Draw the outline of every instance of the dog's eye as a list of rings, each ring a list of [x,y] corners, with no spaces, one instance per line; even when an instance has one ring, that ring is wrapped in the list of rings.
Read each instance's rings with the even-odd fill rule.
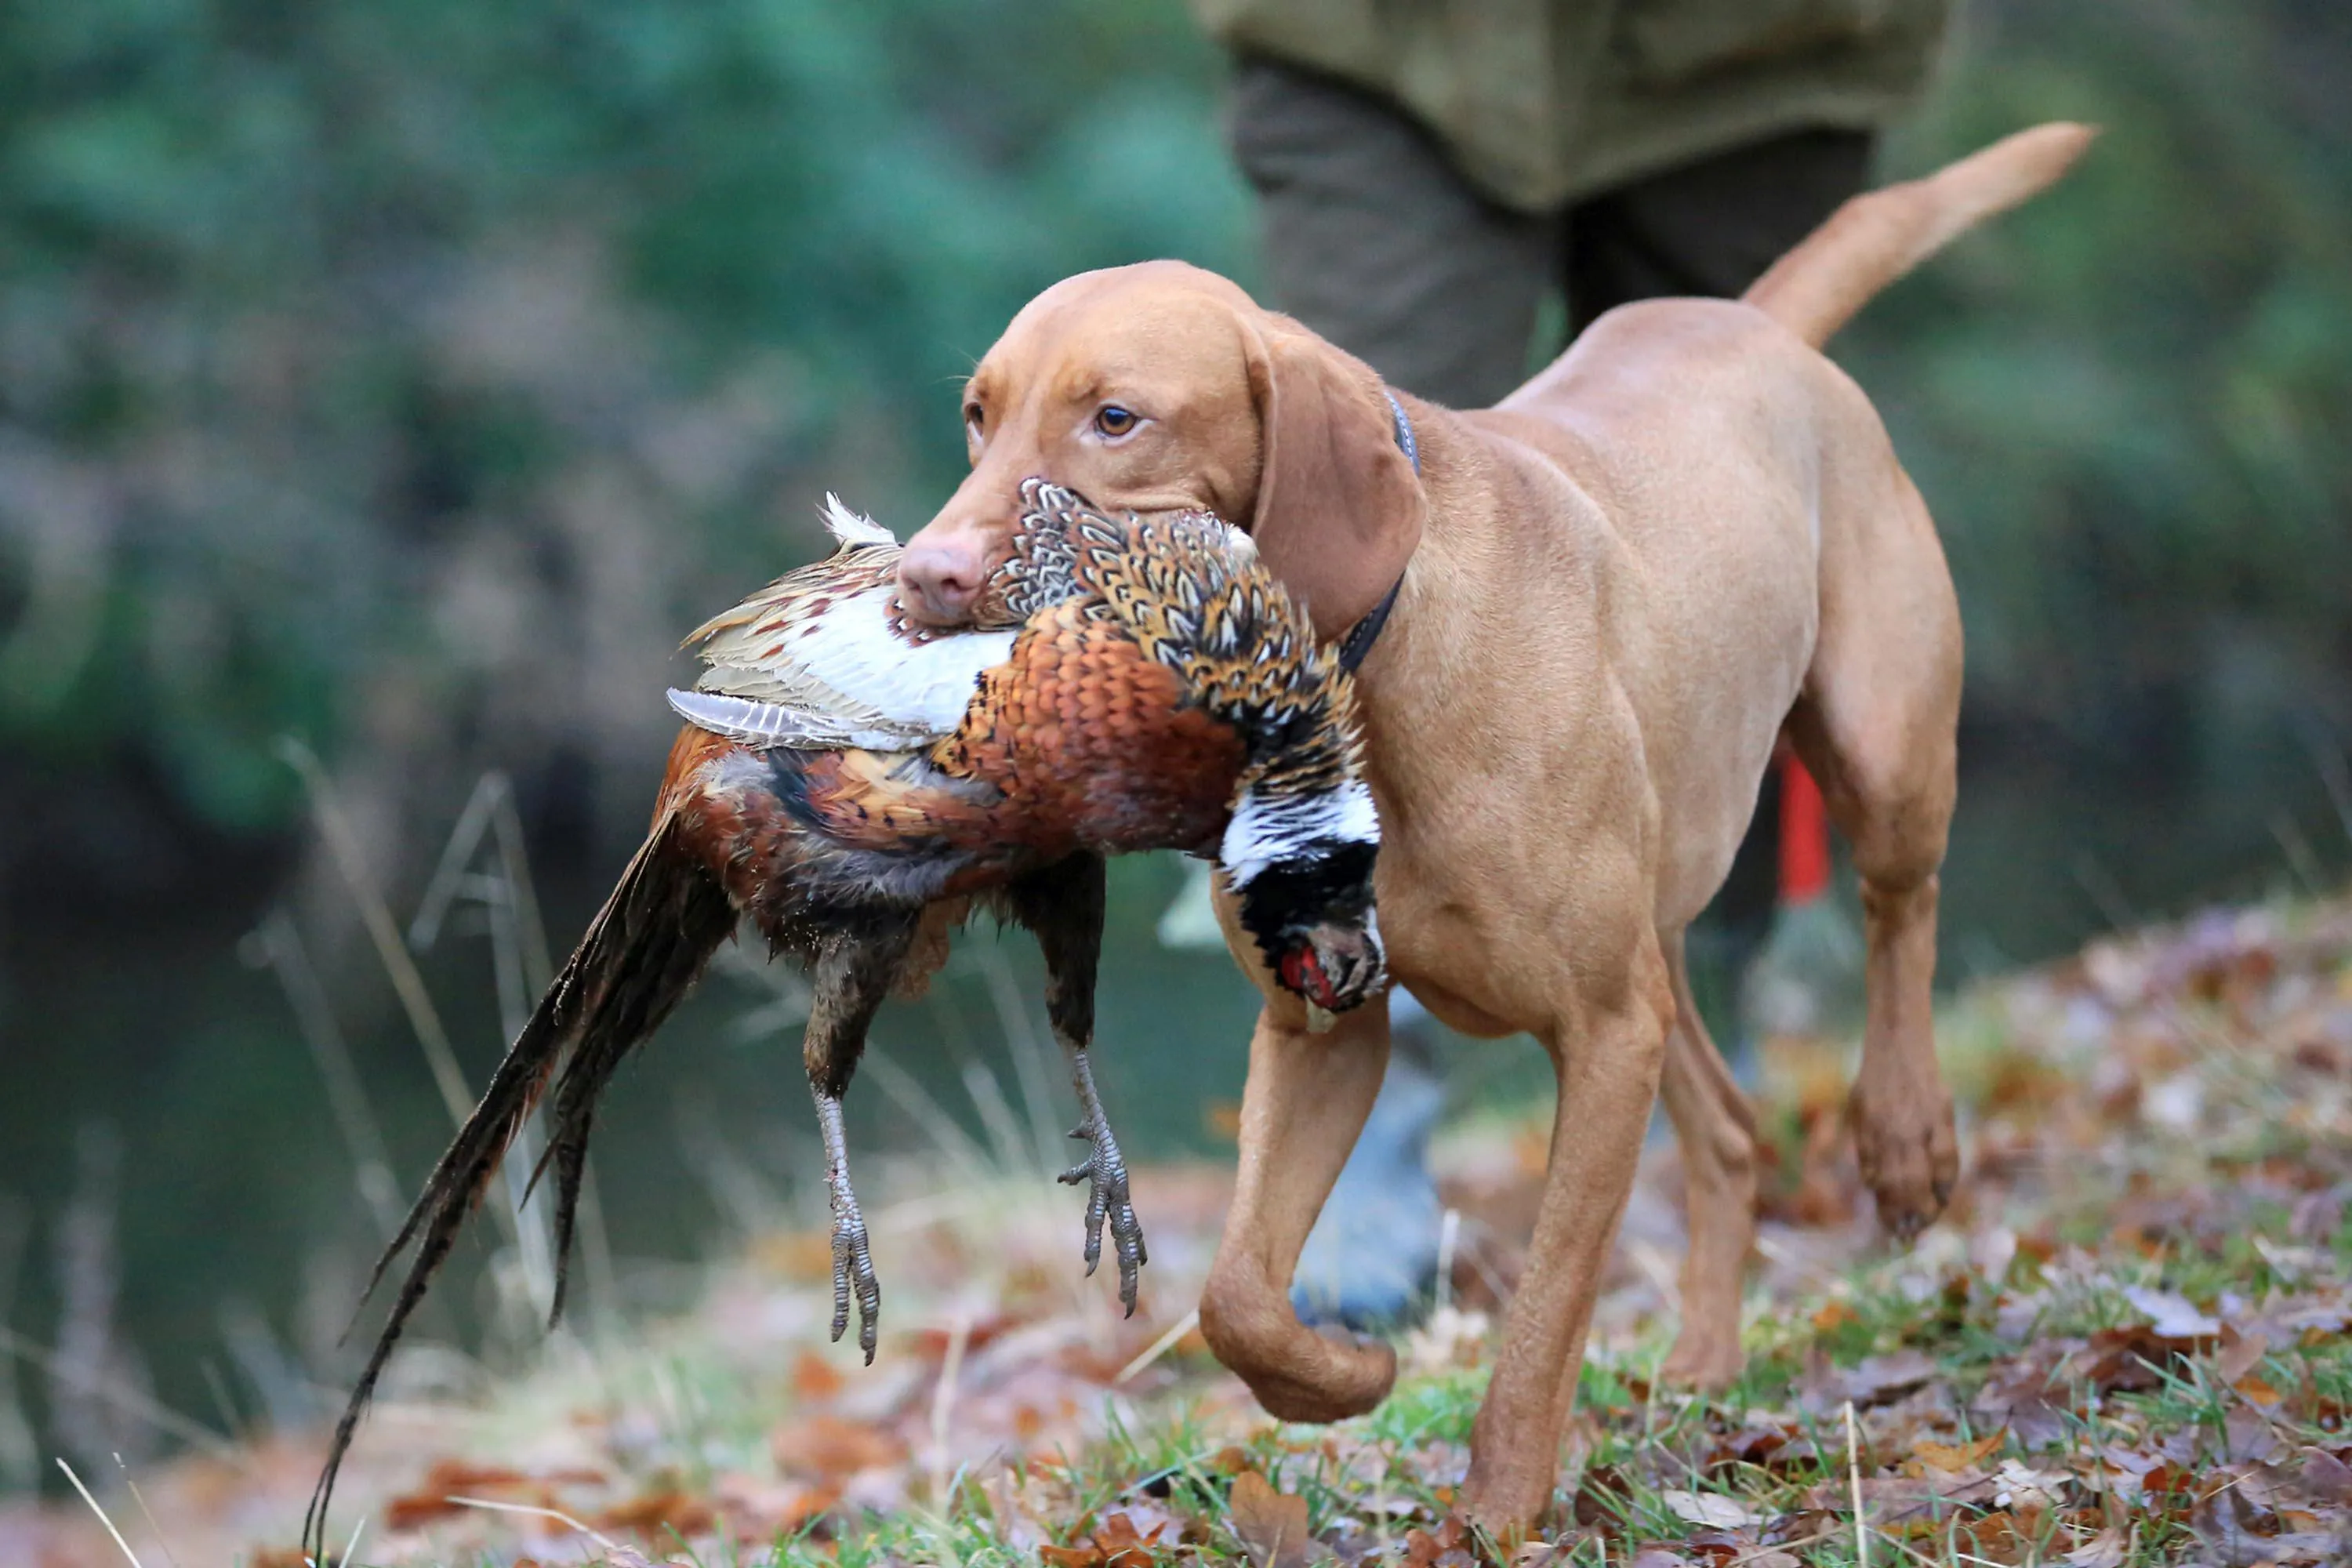
[[[975,444],[982,437],[984,426],[984,412],[980,405],[975,404],[965,406],[964,416],[968,438]]]
[[[1097,412],[1094,422],[1096,428],[1106,437],[1115,438],[1127,435],[1136,427],[1139,418],[1133,412],[1118,405],[1106,405]]]

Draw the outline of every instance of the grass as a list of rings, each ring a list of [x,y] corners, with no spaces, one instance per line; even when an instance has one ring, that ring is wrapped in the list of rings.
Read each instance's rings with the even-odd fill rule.
[[[1077,1195],[1050,1184],[1040,1150],[1059,1128],[1030,1125],[993,1079],[969,1085],[990,1138],[976,1142],[913,1087],[874,1074],[930,1147],[860,1171],[887,1293],[883,1353],[871,1370],[824,1341],[830,1304],[823,1233],[790,1205],[737,1256],[712,1265],[688,1310],[550,1338],[519,1375],[493,1378],[442,1346],[404,1359],[354,1456],[334,1530],[362,1529],[358,1563],[467,1567],[632,1557],[717,1568],[926,1563],[1132,1568],[1150,1561],[1265,1562],[1271,1509],[1304,1510],[1280,1568],[1308,1563],[1707,1564],[1714,1568],[2063,1562],[2079,1565],[2343,1561],[2352,1519],[2352,906],[2320,902],[2236,911],[2095,945],[2076,960],[1975,990],[1945,1011],[1938,1038],[1962,1111],[1969,1174],[1950,1216],[1905,1253],[1874,1239],[1848,1147],[1832,1136],[1851,1045],[1784,1041],[1769,1058],[1762,1114],[1778,1158],[1738,1385],[1713,1398],[1680,1396],[1651,1380],[1671,1338],[1672,1150],[1648,1155],[1620,1254],[1601,1304],[1554,1506],[1531,1542],[1491,1542],[1454,1520],[1496,1329],[1475,1270],[1456,1271],[1466,1295],[1399,1342],[1403,1376],[1379,1411],[1328,1428],[1272,1424],[1183,1327],[1213,1248],[1227,1178],[1213,1168],[1139,1172],[1136,1200],[1152,1237],[1143,1312],[1120,1321],[1108,1279],[1080,1278]],[[318,1456],[317,1435],[277,1434],[226,1460],[196,1456],[142,1478],[137,1508],[104,1476],[89,1509],[37,1518],[52,1561],[280,1563]],[[1515,1202],[1539,1175],[1540,1130],[1490,1120],[1454,1130],[1440,1147],[1465,1231],[1507,1262]],[[528,894],[505,859],[467,886],[509,912],[500,963],[523,971]],[[504,1214],[507,1294],[528,1305],[535,1216]],[[768,1026],[791,1019],[790,984],[764,999]],[[495,852],[496,799],[468,818]]]
[[[1855,1240],[1836,1261],[1767,1269],[1751,1295],[1746,1373],[1719,1397],[1681,1397],[1650,1382],[1672,1327],[1644,1280],[1616,1283],[1622,1329],[1602,1331],[1584,1371],[1559,1497],[1538,1541],[1508,1549],[1451,1523],[1493,1337],[1478,1314],[1453,1310],[1400,1343],[1407,1373],[1372,1415],[1325,1428],[1270,1424],[1189,1343],[1064,1429],[1006,1446],[940,1412],[936,1382],[906,1406],[949,1442],[929,1458],[909,1447],[891,1507],[838,1503],[785,1531],[640,1542],[656,1559],[710,1565],[1052,1563],[1057,1568],[1130,1568],[1145,1561],[1255,1562],[1237,1476],[1252,1471],[1301,1504],[1318,1552],[1341,1561],[1608,1563],[1816,1564],[2334,1561],[2352,1490],[2345,1416],[2352,1388],[2352,1228],[2336,1197],[2352,1172],[2306,1026],[2344,1016],[2352,923],[2341,911],[2283,910],[2210,965],[2121,1003],[2083,1040],[2048,1023],[2078,1013],[2092,981],[2069,965],[1976,994],[1947,1019],[1977,1170],[1953,1219],[1904,1254]],[[675,1411],[653,1471],[688,1492],[723,1488],[733,1468],[759,1468],[796,1393],[747,1376],[710,1321],[688,1318],[666,1340],[587,1355],[619,1406]],[[1067,1250],[1071,1215],[1020,1178],[965,1210],[908,1209],[909,1230],[960,1236],[933,1287],[1021,1318],[1019,1278]],[[514,1453],[513,1429],[554,1420],[553,1408],[507,1390],[485,1452]],[[2114,1089],[2119,1051],[2134,1085],[2189,1074],[2211,1092],[2149,1104]],[[1771,1107],[1796,1149],[1813,1106],[1800,1093]],[[1180,1239],[1170,1249],[1180,1300],[1199,1248]],[[1845,1154],[1809,1175],[1853,1195]],[[2189,934],[2142,938],[2144,956],[2179,956]],[[1112,1334],[1117,1352],[1144,1334],[1103,1319],[1072,1331]],[[1806,1232],[1768,1226],[1777,1253],[1794,1259]],[[415,1558],[450,1564],[504,1561],[491,1550]],[[1084,1318],[1102,1299],[1081,1292],[1055,1309]],[[1671,1155],[1658,1153],[1643,1180],[1671,1184]],[[1834,1081],[1835,1074],[1788,1070],[1776,1082]]]

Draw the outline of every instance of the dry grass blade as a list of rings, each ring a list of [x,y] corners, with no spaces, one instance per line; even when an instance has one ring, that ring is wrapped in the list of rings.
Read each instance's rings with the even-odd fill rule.
[[[1151,1365],[1199,1326],[1200,1313],[1197,1306],[1188,1311],[1149,1346],[1119,1370],[1111,1380],[1114,1386],[1124,1385]]]
[[[106,1512],[67,1461],[61,1457],[55,1462],[98,1518],[132,1568],[142,1568],[141,1562]]]
[[[176,1437],[244,1472],[254,1472],[256,1461],[243,1448],[194,1420],[166,1407],[151,1397],[79,1367],[62,1363],[51,1351],[5,1328],[0,1328],[0,1352],[21,1359],[147,1422],[158,1430]]]
[[[520,1515],[537,1516],[554,1520],[596,1542],[600,1549],[617,1556],[627,1549],[572,1515],[551,1508],[453,1495],[445,1500],[449,1503],[467,1508]]]
[[[482,774],[445,843],[442,855],[418,902],[405,936],[409,946],[418,952],[427,951],[436,943],[442,924],[462,891],[467,868],[490,821],[495,794],[504,778],[495,772]]]
[[[958,1310],[953,1319],[929,1413],[931,1483],[933,1498],[944,1498],[947,1492],[949,1425],[957,1395],[962,1366],[971,1338],[971,1320],[969,1311]]]
[[[116,1465],[122,1474],[125,1484],[164,1554],[165,1561],[173,1568],[181,1568],[163,1530],[120,1453],[113,1455]],[[342,1561],[352,1562],[352,1552],[348,1550]]]
[[[331,1006],[291,918],[281,909],[267,916],[252,937],[257,957],[276,976],[326,1086],[330,1108],[352,1160],[359,1192],[386,1237],[397,1229],[404,1211],[392,1172],[382,1133]]]
[[[879,1047],[869,1044],[864,1061],[864,1070],[924,1133],[945,1158],[954,1162],[966,1180],[985,1180],[992,1165],[986,1151],[965,1131],[918,1079]]]
[[[365,927],[425,1054],[437,1089],[457,1127],[464,1127],[473,1103],[445,1028],[421,975],[394,922],[389,908],[319,758],[307,745],[289,737],[279,740],[278,752],[302,779],[318,827],[359,908]]]
[[[534,996],[543,992],[552,980],[553,965],[524,845],[522,827],[510,782],[502,772],[486,775],[497,784],[491,823],[502,873],[509,896],[527,989]]]
[[[971,961],[983,976],[1003,1035],[1010,1048],[1039,1164],[1047,1170],[1058,1169],[1063,1139],[1049,1085],[1045,1036],[1031,1014],[1024,991],[1000,945],[971,948]]]
[[[1868,1568],[1868,1532],[1861,1479],[1857,1429],[1853,1402],[1849,1399],[1843,1405],[1843,1419],[1848,1446],[1848,1467],[1854,1521],[1855,1552],[1857,1568]]]

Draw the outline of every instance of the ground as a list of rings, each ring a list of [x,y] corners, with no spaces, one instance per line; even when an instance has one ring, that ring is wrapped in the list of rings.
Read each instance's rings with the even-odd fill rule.
[[[1828,1042],[1779,1041],[1765,1062],[1767,1116],[1778,1157],[1748,1318],[1748,1373],[1726,1396],[1695,1400],[1648,1381],[1671,1334],[1678,1186],[1670,1142],[1651,1151],[1600,1319],[1553,1514],[1530,1542],[1485,1541],[1451,1516],[1498,1301],[1512,1279],[1542,1140],[1538,1127],[1478,1119],[1449,1134],[1441,1156],[1459,1222],[1447,1304],[1402,1344],[1407,1373],[1380,1412],[1331,1428],[1276,1426],[1207,1357],[1189,1316],[1221,1215],[1225,1176],[1213,1167],[1143,1172],[1135,1185],[1152,1254],[1141,1312],[1120,1321],[1110,1280],[1079,1277],[1076,1195],[953,1141],[890,1178],[901,1198],[873,1212],[888,1319],[874,1368],[827,1342],[823,1237],[780,1232],[715,1271],[698,1309],[669,1320],[549,1342],[534,1371],[505,1383],[451,1375],[452,1352],[417,1352],[364,1431],[334,1517],[363,1564],[907,1563],[1124,1568],[1185,1558],[1275,1568],[1381,1561],[1789,1568],[1797,1563],[2284,1563],[2352,1561],[2352,904],[2231,910],[2091,947],[2074,960],[1972,991],[1947,1009],[1938,1037],[1962,1107],[1967,1176],[1952,1214],[1906,1252],[1889,1249],[1866,1218],[1840,1123],[1845,1051]],[[96,1504],[0,1507],[0,1562],[32,1564],[285,1563],[320,1449],[313,1433],[183,1460],[147,1477],[89,1477]]]

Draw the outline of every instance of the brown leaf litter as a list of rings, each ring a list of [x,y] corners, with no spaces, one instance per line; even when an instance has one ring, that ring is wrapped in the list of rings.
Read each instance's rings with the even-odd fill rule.
[[[1671,1325],[1679,1181],[1671,1149],[1647,1159],[1607,1287],[1559,1501],[1536,1538],[1503,1550],[1457,1517],[1464,1437],[1496,1307],[1513,1286],[1541,1172],[1540,1132],[1474,1126],[1444,1142],[1444,1192],[1464,1218],[1451,1315],[1411,1342],[1399,1400],[1435,1413],[1407,1428],[1373,1417],[1328,1429],[1273,1427],[1181,1328],[1213,1247],[1226,1182],[1217,1171],[1138,1172],[1136,1203],[1153,1230],[1145,1310],[1132,1323],[1075,1267],[1076,1215],[1046,1179],[940,1184],[934,1161],[902,1205],[872,1215],[892,1283],[892,1331],[870,1372],[824,1346],[824,1257],[803,1235],[770,1239],[719,1270],[696,1312],[591,1348],[556,1341],[541,1370],[467,1405],[394,1392],[362,1439],[344,1518],[369,1517],[367,1563],[677,1561],[798,1538],[813,1562],[846,1532],[874,1531],[891,1558],[894,1521],[922,1517],[1057,1568],[1135,1568],[1169,1562],[1538,1568],[1564,1560],[1771,1568],[1851,1556],[1858,1523],[1887,1562],[2315,1563],[2352,1560],[2352,906],[2224,911],[2123,939],[1974,994],[1947,1014],[1940,1035],[1962,1109],[1968,1173],[1949,1217],[1909,1253],[1889,1253],[1872,1233],[1843,1119],[1846,1047],[1774,1042],[1762,1120],[1773,1142],[1748,1379],[1734,1399],[1691,1402],[1645,1381]],[[290,1537],[318,1452],[313,1439],[257,1444],[236,1465],[190,1458],[139,1479],[177,1559],[222,1563]],[[0,1508],[0,1561],[54,1568],[121,1560],[86,1509]],[[1140,1458],[1182,1412],[1190,1452],[1173,1480]],[[144,1521],[101,1494],[134,1539]]]

